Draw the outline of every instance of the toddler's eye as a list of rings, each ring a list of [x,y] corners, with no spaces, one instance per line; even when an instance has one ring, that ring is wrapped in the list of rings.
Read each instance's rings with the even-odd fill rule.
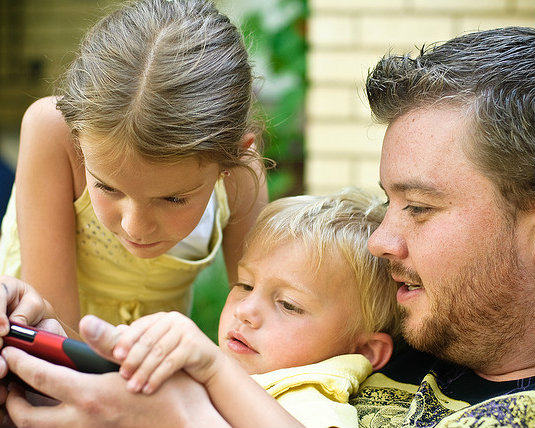
[[[283,308],[287,311],[292,312],[299,314],[305,313],[304,312],[302,309],[287,301],[281,300],[280,303]]]
[[[244,291],[251,291],[253,290],[253,286],[249,285],[250,284],[240,283],[235,283],[234,282],[233,287],[237,287],[243,290]]]

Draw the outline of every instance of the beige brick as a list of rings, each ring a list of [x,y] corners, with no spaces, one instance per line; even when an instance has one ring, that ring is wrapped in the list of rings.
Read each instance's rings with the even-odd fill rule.
[[[485,13],[491,11],[505,11],[509,0],[431,0],[433,1],[425,0],[411,0],[411,4],[414,9],[420,11],[444,11],[461,13],[466,12],[472,12]]]
[[[308,89],[307,95],[306,108],[307,116],[314,118],[330,118],[334,117],[347,119],[350,118],[353,110],[353,100],[356,96],[356,90],[352,90],[350,86],[344,87],[315,86]]]
[[[535,26],[535,15],[530,15],[526,14],[526,16],[510,15],[505,15],[498,17],[489,17],[477,19],[473,18],[468,18],[460,19],[458,23],[458,34],[462,33],[480,30],[490,29],[508,26]]]
[[[311,18],[308,23],[308,40],[311,45],[318,46],[326,46],[347,47],[356,44],[358,37],[358,19],[341,15],[339,16],[316,16]]]
[[[312,83],[325,82],[329,82],[337,84],[349,84],[354,85],[365,80],[369,69],[374,66],[378,61],[386,52],[388,48],[380,48],[373,51],[349,50],[345,51],[335,52],[324,50],[311,50],[308,55],[308,77]]]
[[[340,119],[370,122],[371,114],[368,102],[365,93],[364,88],[360,86],[351,85],[339,87],[334,87],[327,85],[314,85],[308,89],[307,93],[306,108],[306,113],[308,118],[313,120],[318,119]]]
[[[353,98],[352,99],[352,116],[357,119],[365,123],[371,123],[371,112],[367,98],[365,90],[365,82],[363,81],[361,86],[355,89]]]
[[[313,122],[307,127],[306,134],[306,149],[309,154],[332,156],[338,154],[345,156],[376,156],[380,151],[382,139],[384,135],[385,127],[381,125],[374,124],[346,123],[335,123]]]
[[[315,158],[308,161],[305,173],[305,192],[312,194],[324,194],[334,192],[348,186],[355,186],[360,188],[383,199],[384,195],[378,184],[379,178],[379,159],[369,159],[359,160],[344,158],[328,160]]]
[[[531,0],[515,0],[514,3],[514,9],[518,11],[532,13],[530,14],[535,14],[535,1]]]
[[[305,171],[305,181],[307,189],[313,189],[318,186],[328,186],[334,189],[346,186],[351,182],[351,168],[352,164],[351,161],[322,159],[313,157],[308,159]]]
[[[418,46],[426,43],[449,39],[451,35],[453,22],[451,17],[445,16],[434,16],[432,15],[420,16],[399,15],[401,16],[373,16],[363,17],[362,22],[362,26],[363,44],[368,46],[383,47],[393,47],[397,50],[400,48],[406,51],[414,50],[414,45]]]
[[[372,190],[374,194],[378,194],[382,193],[379,184],[378,186],[379,178],[379,156],[375,159],[364,159],[355,163],[356,165],[355,169],[357,173],[355,180],[355,185],[364,189]]]
[[[402,10],[404,6],[404,0],[309,0],[309,6],[311,10],[324,11],[342,11],[347,13],[351,12],[368,11],[375,11],[379,10],[390,11]]]
[[[360,65],[356,56],[352,51],[341,52],[319,51],[311,50],[308,55],[308,74],[309,78],[312,82],[317,81],[325,81],[351,83],[356,82],[357,78],[356,71]]]

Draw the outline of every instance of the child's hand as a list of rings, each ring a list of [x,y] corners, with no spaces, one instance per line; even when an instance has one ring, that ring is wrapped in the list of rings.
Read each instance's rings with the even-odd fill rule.
[[[179,370],[184,369],[188,374],[201,383],[205,383],[216,371],[216,361],[222,354],[219,348],[186,316],[177,312],[162,312],[143,317],[135,321],[123,331],[113,351],[114,358],[121,362],[120,374],[128,380],[127,387],[132,393],[141,391],[148,394],[153,392],[169,377]]]

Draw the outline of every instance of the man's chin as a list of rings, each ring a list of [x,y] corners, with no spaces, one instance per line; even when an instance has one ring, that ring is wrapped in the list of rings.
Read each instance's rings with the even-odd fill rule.
[[[444,323],[437,322],[436,318],[419,319],[410,315],[406,311],[402,313],[402,330],[403,336],[408,344],[417,350],[431,354],[441,359],[445,359],[456,342],[456,336],[450,328],[449,330]]]

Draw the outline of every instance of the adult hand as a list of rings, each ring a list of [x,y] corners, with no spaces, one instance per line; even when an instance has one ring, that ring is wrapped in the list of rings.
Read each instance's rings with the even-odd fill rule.
[[[208,426],[213,427],[222,426],[229,427],[226,422],[213,407],[203,386],[194,381],[182,371],[171,378],[154,394],[148,395],[128,392],[126,388],[126,381],[116,372],[97,375],[83,373],[64,367],[55,365],[29,355],[23,351],[12,347],[7,347],[2,352],[10,370],[35,389],[58,400],[60,404],[53,406],[36,406],[27,401],[23,389],[12,384],[6,402],[6,408],[12,420],[17,426],[48,427],[107,427]]]
[[[0,276],[0,337],[8,333],[9,327],[8,317],[13,321],[26,325],[36,325],[42,320],[48,318],[53,318],[53,311],[49,303],[44,299],[28,284],[18,279],[7,276]]]
[[[51,319],[53,312],[48,302],[44,299],[28,284],[18,279],[7,276],[0,276],[0,347],[4,346],[2,337],[9,332],[10,320],[25,325],[35,326],[52,332],[57,334],[66,335],[61,326],[55,319]],[[7,366],[3,358],[0,358],[0,378],[4,378],[7,373]],[[0,403],[3,403],[3,394],[0,390]]]

